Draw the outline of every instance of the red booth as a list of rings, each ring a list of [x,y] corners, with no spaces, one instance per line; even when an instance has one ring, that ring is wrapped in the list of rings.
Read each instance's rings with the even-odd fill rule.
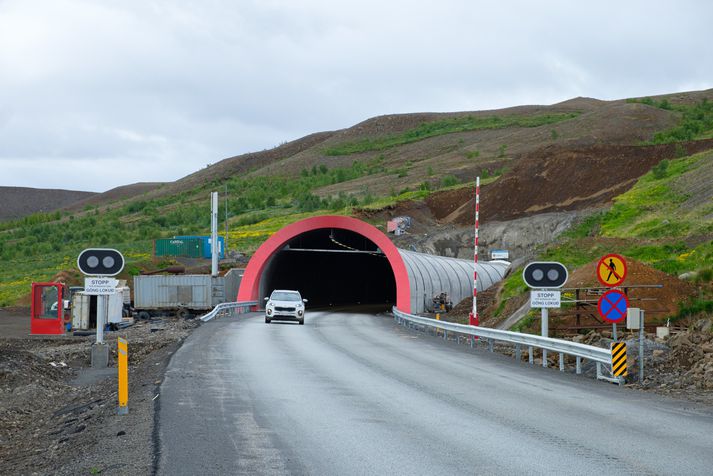
[[[60,283],[32,283],[31,320],[31,334],[36,335],[56,335],[65,333],[65,314],[66,312],[64,303],[68,296],[67,290],[64,284]]]

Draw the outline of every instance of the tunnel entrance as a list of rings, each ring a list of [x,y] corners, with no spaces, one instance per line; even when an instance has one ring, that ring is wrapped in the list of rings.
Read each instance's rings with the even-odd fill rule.
[[[363,235],[349,230],[333,228],[321,228],[302,233],[292,238],[268,260],[260,280],[259,300],[261,300],[275,289],[294,289],[300,291],[303,297],[309,299],[309,307],[341,306],[348,305],[381,305],[385,308],[389,308],[396,303],[396,282],[392,267],[382,250],[374,243]]]

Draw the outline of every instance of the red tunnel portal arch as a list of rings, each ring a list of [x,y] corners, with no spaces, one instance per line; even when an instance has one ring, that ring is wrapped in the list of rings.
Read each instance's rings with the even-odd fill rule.
[[[257,250],[249,262],[244,274],[237,296],[237,301],[254,301],[259,299],[259,288],[262,275],[270,259],[291,240],[304,233],[315,230],[332,228],[347,230],[358,234],[368,239],[381,249],[388,261],[393,271],[396,284],[396,305],[399,310],[410,313],[410,284],[406,266],[397,248],[380,230],[365,222],[351,217],[326,215],[309,218],[291,224],[283,228],[266,240]]]

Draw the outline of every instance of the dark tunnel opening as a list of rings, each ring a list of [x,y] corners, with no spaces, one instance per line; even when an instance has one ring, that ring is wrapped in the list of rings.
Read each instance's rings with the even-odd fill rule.
[[[341,229],[319,229],[304,233],[292,239],[269,260],[260,281],[260,301],[275,289],[289,289],[298,290],[309,302],[309,307],[376,305],[390,308],[396,302],[396,285],[393,271],[388,260],[373,242],[357,233]]]

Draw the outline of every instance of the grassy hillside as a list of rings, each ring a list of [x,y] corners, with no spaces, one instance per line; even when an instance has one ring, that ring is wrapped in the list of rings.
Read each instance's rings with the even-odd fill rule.
[[[111,247],[123,251],[128,263],[123,277],[138,273],[141,268],[155,269],[161,263],[152,258],[153,239],[177,235],[208,234],[210,224],[209,196],[211,191],[228,189],[229,228],[228,248],[249,255],[269,236],[287,224],[318,214],[351,214],[354,207],[385,206],[396,201],[424,197],[425,191],[402,190],[386,197],[375,197],[367,192],[359,197],[349,194],[320,198],[311,192],[323,186],[350,180],[373,173],[375,166],[355,161],[351,167],[342,168],[305,170],[297,177],[287,179],[281,176],[261,176],[248,179],[236,177],[229,178],[221,183],[212,182],[174,196],[137,200],[120,206],[88,207],[82,212],[59,212],[34,214],[19,220],[0,222],[0,307],[16,304],[28,292],[31,282],[52,280],[59,272],[73,269],[80,250],[92,246]],[[224,218],[224,203],[221,197],[219,217]]]
[[[114,247],[123,251],[129,261],[124,277],[161,264],[151,257],[153,239],[183,234],[206,234],[209,229],[209,192],[227,188],[230,229],[228,249],[248,254],[278,228],[304,217],[322,213],[353,214],[357,208],[380,208],[403,200],[422,200],[437,190],[471,182],[478,173],[492,181],[518,170],[514,165],[525,155],[556,143],[560,147],[599,143],[638,144],[697,120],[696,137],[706,135],[708,105],[696,97],[696,101],[672,98],[667,108],[658,103],[615,101],[573,101],[552,106],[530,106],[477,113],[429,114],[381,116],[342,131],[315,134],[267,151],[227,159],[171,184],[155,187],[138,197],[128,199],[120,194],[93,197],[91,202],[70,210],[39,214],[0,223],[0,306],[15,304],[28,294],[31,281],[45,281],[74,268],[77,253],[88,246]],[[619,197],[611,211],[596,216],[571,233],[573,244],[578,236],[621,237],[632,240],[628,251],[671,273],[697,269],[710,258],[710,243],[695,241],[710,235],[709,204],[695,201],[711,188],[709,182],[689,187],[704,170],[709,156],[697,156],[669,162],[647,176],[629,193]],[[596,253],[593,249],[565,244],[549,253],[564,256],[575,264]],[[663,207],[648,208],[663,195],[669,199],[655,202],[672,207],[667,214]],[[661,221],[665,215],[671,228],[673,232]],[[220,219],[225,215],[221,198]]]
[[[630,190],[614,199],[614,203],[608,210],[594,214],[566,233],[558,244],[542,252],[542,259],[562,262],[571,270],[591,262],[612,250],[674,276],[689,272],[696,273],[693,281],[702,285],[703,293],[675,317],[682,317],[698,309],[707,309],[713,306],[713,296],[709,296],[707,289],[713,279],[713,151],[669,161],[665,160],[639,179]],[[501,297],[501,312],[506,301],[527,291],[520,272],[515,272],[506,280]]]

